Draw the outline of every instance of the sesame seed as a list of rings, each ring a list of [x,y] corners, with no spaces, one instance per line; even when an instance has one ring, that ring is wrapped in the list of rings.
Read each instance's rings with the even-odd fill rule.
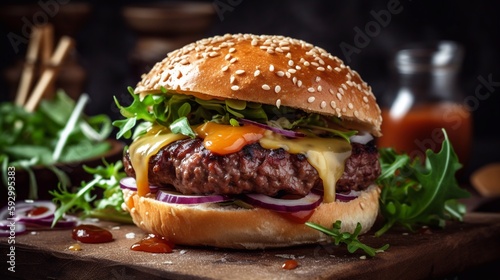
[[[183,59],[180,61],[181,66],[182,65],[190,64],[189,63],[187,60]]]
[[[268,47],[266,46],[260,46],[259,48],[263,50],[267,50]]]
[[[292,68],[291,68],[287,70],[289,73],[296,73],[296,70]]]
[[[234,84],[235,78],[232,74],[230,77],[230,81],[231,85],[233,82]]]
[[[329,89],[329,91],[333,96],[335,93],[333,89]]]
[[[330,104],[331,107],[335,109],[336,108],[336,104],[335,101],[331,101]]]
[[[276,102],[276,107],[279,108],[281,104],[281,99],[277,99]]]
[[[281,49],[283,48],[277,47],[275,49],[276,52],[282,53],[285,52]]]
[[[364,203],[362,202],[361,201],[359,205],[361,209],[364,209],[365,207]]]
[[[339,93],[336,94],[336,95],[339,100],[342,100],[342,95]]]
[[[325,101],[322,101],[320,105],[320,106],[322,109],[326,107],[326,105],[327,105]]]
[[[317,70],[320,71],[325,71],[325,68],[323,67],[317,67]]]
[[[283,77],[285,73],[282,71],[277,71],[276,74],[281,77]]]
[[[363,101],[366,103],[370,102],[369,101],[367,97],[368,96],[363,96]]]
[[[316,91],[315,90],[313,87],[310,87],[306,90],[309,90],[307,91],[312,93]]]
[[[319,64],[316,62],[311,62],[311,65],[318,67],[319,67]]]
[[[348,103],[349,110],[350,108],[352,111],[353,107],[353,104],[352,103]]]
[[[274,90],[276,92],[274,93],[279,93],[281,91],[281,87],[278,85],[277,85]]]
[[[356,109],[354,112],[355,117],[359,117],[359,113]]]
[[[274,53],[274,50],[272,48],[268,48],[267,51],[267,53],[272,54]]]
[[[258,43],[258,41],[254,39],[254,40],[251,41],[251,45],[254,46],[256,46]]]
[[[338,92],[342,95],[344,95],[344,91],[343,88],[338,88]]]
[[[293,84],[295,85],[297,83],[297,79],[298,78],[294,77],[292,79]]]
[[[273,72],[274,70],[274,65],[271,64],[269,67],[269,71]]]
[[[286,77],[288,78],[292,77],[291,76],[290,72],[285,72]]]
[[[315,80],[317,82],[319,82],[321,79],[318,75]]]
[[[311,64],[307,61],[304,61],[303,65],[304,63],[304,66],[308,66]]]
[[[270,86],[266,84],[263,84],[262,87],[263,90],[270,90]]]
[[[342,107],[342,112],[345,113],[346,113],[347,109],[344,107],[343,109]]]
[[[298,65],[296,65],[295,68],[297,70],[301,70],[301,67]]]
[[[231,55],[229,53],[225,55],[225,60],[229,60],[231,57]]]
[[[260,70],[255,70],[254,75],[256,77],[260,75]]]
[[[332,71],[332,67],[329,65],[327,65],[327,69],[330,71]]]
[[[217,52],[210,52],[209,55],[209,57],[215,57],[219,55],[221,55]]]
[[[286,55],[287,58],[291,58],[291,54],[289,51]]]
[[[245,71],[240,69],[241,70],[237,70],[236,69],[235,74],[240,75],[245,73]]]
[[[235,85],[233,85],[232,87],[231,85],[231,90],[235,91],[239,90],[239,86]]]
[[[288,63],[288,64],[290,67],[294,65],[294,64],[293,60],[289,60]]]
[[[341,72],[341,68],[337,67],[336,67],[333,69],[337,72]]]
[[[320,84],[317,88],[318,92],[321,92],[322,91],[322,87]]]
[[[313,103],[315,101],[315,97],[313,96],[311,96],[307,99],[308,103]]]
[[[220,69],[224,72],[228,70],[229,66],[227,65],[224,66]]]
[[[284,51],[288,51],[291,49],[287,46],[285,46],[280,48]]]
[[[233,63],[235,63],[237,60],[238,59],[234,57],[228,62]]]
[[[302,85],[302,81],[300,80],[297,81],[297,86],[300,88]]]
[[[233,53],[237,50],[235,48],[231,48],[227,51],[230,53]]]

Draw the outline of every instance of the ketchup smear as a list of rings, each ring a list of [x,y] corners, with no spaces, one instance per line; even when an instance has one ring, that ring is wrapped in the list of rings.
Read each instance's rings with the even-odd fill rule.
[[[111,242],[113,239],[111,232],[103,228],[93,225],[87,224],[83,224],[76,227],[72,229],[72,238],[83,243],[102,243]]]
[[[173,251],[174,245],[173,243],[167,240],[163,237],[155,234],[149,234],[139,241],[135,243],[131,246],[131,250],[137,251],[141,251],[153,253],[170,253]]]

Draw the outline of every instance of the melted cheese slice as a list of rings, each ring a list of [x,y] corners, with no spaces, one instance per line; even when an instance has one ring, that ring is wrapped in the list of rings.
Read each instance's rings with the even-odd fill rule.
[[[345,160],[351,155],[351,145],[345,140],[338,138],[312,138],[308,137],[292,139],[288,139],[276,134],[266,132],[266,136],[259,141],[262,147],[269,149],[273,149],[282,148],[288,152],[294,154],[302,154],[306,155],[308,161],[317,171],[323,182],[324,192],[323,202],[335,202],[335,186],[338,179],[340,178],[344,171]]]
[[[188,138],[186,135],[172,133],[167,128],[160,126],[154,126],[148,130],[146,134],[136,139],[129,147],[129,151],[131,163],[135,171],[136,177],[137,191],[139,196],[143,196],[149,193],[150,191],[148,179],[148,169],[150,157],[158,153],[161,148],[175,141]]]

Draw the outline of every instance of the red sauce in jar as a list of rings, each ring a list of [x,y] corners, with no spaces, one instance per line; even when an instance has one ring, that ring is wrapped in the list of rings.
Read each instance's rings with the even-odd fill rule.
[[[170,253],[173,251],[174,245],[173,243],[167,240],[163,237],[155,234],[149,234],[139,241],[135,243],[131,246],[131,250],[148,252],[153,253]]]
[[[83,243],[104,243],[112,241],[113,239],[111,232],[103,228],[93,225],[87,224],[83,224],[76,227],[72,229],[72,238]]]
[[[458,157],[460,162],[464,164],[468,160],[472,139],[472,121],[470,112],[463,106],[459,104],[449,103],[418,105],[402,116],[398,117],[391,116],[388,110],[383,110],[382,113],[383,120],[381,128],[383,136],[377,140],[378,147],[392,147],[398,152],[404,152],[413,157],[425,158],[425,152],[428,148],[437,153],[441,148],[441,144],[444,138],[441,128],[445,128],[448,136]]]

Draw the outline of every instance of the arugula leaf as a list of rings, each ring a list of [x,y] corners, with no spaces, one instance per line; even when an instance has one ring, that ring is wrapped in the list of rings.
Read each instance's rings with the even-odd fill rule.
[[[67,213],[71,213],[82,212],[83,217],[91,216],[107,220],[132,223],[129,213],[121,209],[122,202],[124,203],[123,195],[119,183],[119,181],[126,176],[123,170],[123,165],[121,161],[118,161],[114,164],[110,164],[103,160],[103,165],[95,168],[84,166],[85,171],[90,174],[93,174],[94,178],[88,182],[82,182],[80,187],[76,191],[69,190],[59,185],[58,190],[48,191],[54,197],[53,200],[58,206],[54,215],[53,225]],[[102,198],[98,198],[96,192],[98,189],[102,189],[103,193]]]
[[[186,117],[184,116],[174,121],[169,127],[172,132],[178,134],[182,134],[190,137],[194,139],[196,136],[195,132],[192,129]]]
[[[415,226],[424,225],[444,227],[446,220],[462,220],[465,213],[465,207],[457,201],[457,199],[469,197],[469,193],[460,187],[455,177],[456,172],[461,166],[446,133],[443,128],[444,140],[440,151],[436,154],[430,149],[426,151],[425,165],[421,163],[420,159],[411,160],[407,154],[398,154],[392,149],[380,149],[380,158],[382,173],[377,182],[382,188],[380,199],[380,207],[381,213],[385,219],[385,225],[374,234],[378,237],[395,225],[401,225],[413,231]]]
[[[362,229],[361,224],[357,223],[356,227],[353,233],[345,232],[341,232],[341,221],[337,220],[333,225],[331,229],[326,228],[318,224],[307,222],[305,224],[310,227],[326,234],[331,237],[335,245],[342,243],[346,244],[349,252],[353,253],[359,249],[363,250],[367,254],[372,257],[378,252],[387,250],[389,247],[389,243],[377,249],[369,246],[361,242],[358,238],[358,236]]]

